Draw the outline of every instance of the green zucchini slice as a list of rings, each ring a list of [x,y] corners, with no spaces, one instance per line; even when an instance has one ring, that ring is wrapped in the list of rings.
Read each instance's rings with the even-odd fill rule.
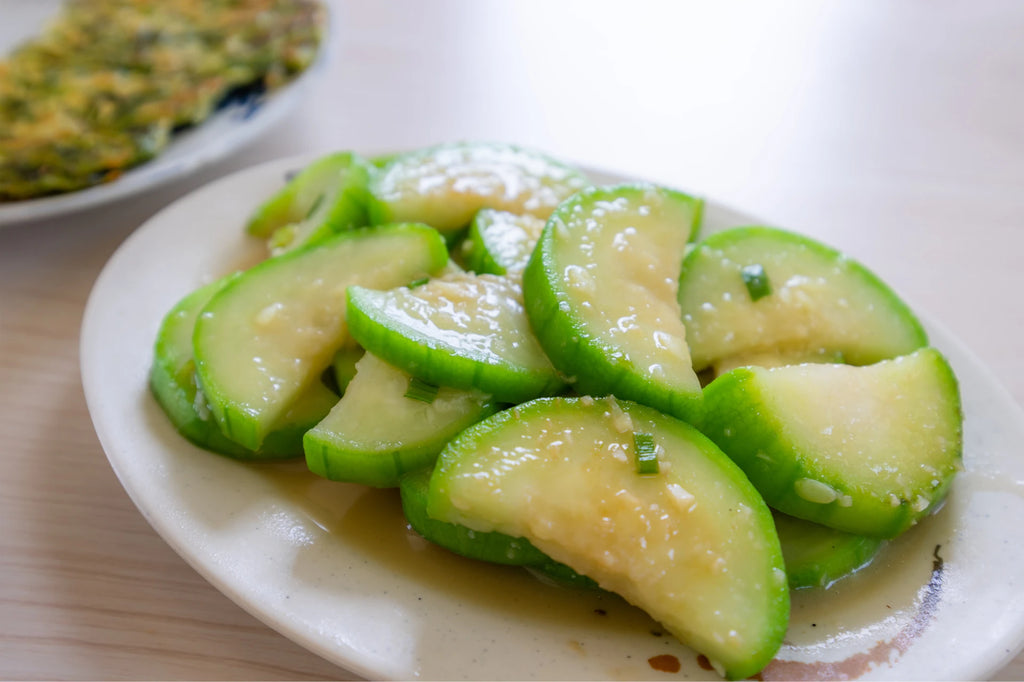
[[[369,211],[372,223],[411,221],[428,223],[443,233],[457,232],[467,227],[479,209],[492,208],[546,218],[561,201],[590,183],[581,172],[540,152],[512,145],[498,143],[467,142],[440,145],[397,155],[391,158],[371,180]]]
[[[478,390],[501,402],[513,403],[563,391],[565,384],[537,342],[523,310],[521,287],[516,277],[453,272],[418,286],[379,291],[364,287],[352,287],[349,292],[348,318],[351,335],[367,350],[409,373],[435,385]]]
[[[702,400],[700,383],[693,369],[677,297],[677,280],[686,245],[699,227],[703,202],[680,192],[647,184],[589,188],[563,203],[549,219],[523,276],[524,298],[531,325],[552,362],[581,394],[610,395],[641,402],[688,421],[699,419]]]
[[[886,284],[860,264],[832,248],[810,238],[774,227],[737,227],[711,235],[698,243],[683,260],[678,297],[694,367],[698,372],[718,364],[735,364],[733,358],[768,354],[795,359],[841,355],[846,363],[863,365],[909,353],[928,344],[926,333],[912,311]]]
[[[731,679],[754,675],[774,657],[788,626],[789,592],[779,541],[768,507],[738,467],[692,426],[645,406],[609,398],[542,398],[505,410],[462,432],[441,454],[430,481],[427,511],[432,518],[484,532],[496,531],[526,539],[544,553],[644,609],[683,642],[706,656]],[[634,460],[635,434],[648,434],[656,447],[660,473],[652,475],[639,474]]]
[[[306,434],[303,442],[307,465],[314,473],[332,480],[351,482],[378,487],[398,487],[400,479],[405,473],[432,465],[445,444],[459,431],[496,411],[498,406],[486,395],[477,391],[430,386],[431,390],[416,392],[417,383],[414,377],[386,363],[369,352],[356,363],[356,373],[342,398],[326,417]]]
[[[236,278],[211,298],[196,321],[193,343],[198,380],[224,435],[252,450],[258,449],[276,421],[305,389],[318,379],[348,337],[346,322],[346,289],[351,285],[394,286],[430,275],[443,267],[448,256],[441,236],[428,226],[408,224],[385,226],[343,232],[318,245],[298,249],[260,263]]]
[[[957,381],[946,359],[931,346],[905,356],[862,367],[834,364],[803,364],[775,368],[741,367],[715,378],[705,389],[707,411],[701,429],[741,467],[771,507],[788,514],[854,534],[886,538],[899,535],[942,502],[957,471],[961,468],[962,414]]]
[[[249,219],[246,229],[249,234],[267,239],[271,253],[276,255],[303,245],[319,242],[337,232],[368,225],[366,205],[370,171],[370,164],[352,152],[338,152],[314,160],[286,183],[284,187],[262,203]]]
[[[196,319],[201,310],[212,297],[241,273],[234,273],[199,288],[186,296],[173,307],[164,318],[156,339],[150,375],[150,387],[155,398],[176,429],[192,443],[207,450],[240,459],[268,459],[297,457],[303,455],[302,440],[304,432],[319,422],[337,402],[338,396],[320,382],[314,382],[276,422],[259,450],[248,449],[224,436],[212,415],[204,393],[199,388],[195,372],[192,339]]]

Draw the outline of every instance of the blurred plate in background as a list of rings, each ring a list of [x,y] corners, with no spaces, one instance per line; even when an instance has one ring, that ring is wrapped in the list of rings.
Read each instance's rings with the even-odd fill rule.
[[[167,147],[154,159],[129,170],[112,182],[68,193],[20,201],[0,202],[0,227],[62,215],[105,204],[149,190],[183,177],[227,157],[258,138],[279,121],[304,97],[323,68],[330,40],[330,26],[326,26],[317,60],[294,80],[270,93],[251,92],[228,100],[202,124],[177,132]],[[57,0],[4,0],[0,25],[0,56],[5,55],[22,42],[39,34],[48,20],[58,13],[61,3]]]

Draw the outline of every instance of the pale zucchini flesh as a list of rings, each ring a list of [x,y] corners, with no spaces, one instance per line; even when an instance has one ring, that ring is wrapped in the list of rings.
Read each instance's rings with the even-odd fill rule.
[[[412,529],[426,540],[458,555],[475,560],[504,565],[523,566],[541,578],[565,586],[592,590],[598,588],[593,580],[581,575],[569,567],[553,560],[535,547],[527,539],[514,537],[496,531],[480,532],[459,524],[439,521],[430,517],[427,511],[429,492],[429,483],[434,467],[428,467],[404,475],[399,483],[403,512]]]
[[[517,566],[542,564],[551,560],[527,540],[510,536],[496,531],[482,532],[457,524],[440,521],[430,517],[427,511],[429,484],[433,467],[428,467],[404,476],[401,481],[400,490],[404,515],[414,530],[425,539],[452,552],[471,559],[492,563]]]
[[[339,395],[343,395],[349,384],[356,375],[356,365],[366,351],[350,338],[336,351],[331,363],[331,376]]]

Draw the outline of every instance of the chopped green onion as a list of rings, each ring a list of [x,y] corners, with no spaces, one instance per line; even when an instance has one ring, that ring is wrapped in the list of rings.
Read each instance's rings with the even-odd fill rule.
[[[438,394],[439,387],[429,383],[417,377],[411,377],[404,397],[427,403],[432,403]]]
[[[268,244],[271,250],[283,249],[294,241],[296,234],[296,225],[291,223],[275,229],[269,239]]]
[[[762,264],[752,264],[746,266],[741,269],[741,276],[747,289],[752,301],[756,301],[770,294],[772,290],[769,280]]]
[[[654,441],[653,435],[648,433],[634,433],[633,437],[634,441],[635,461],[637,473],[641,475],[654,475],[659,473],[659,463],[657,457],[657,446]]]
[[[425,284],[429,282],[431,278],[429,277],[424,277],[413,281],[407,284],[407,288],[411,289],[416,288]]]
[[[308,219],[319,209],[323,202],[325,198],[325,194],[319,194],[309,209],[304,219]]]

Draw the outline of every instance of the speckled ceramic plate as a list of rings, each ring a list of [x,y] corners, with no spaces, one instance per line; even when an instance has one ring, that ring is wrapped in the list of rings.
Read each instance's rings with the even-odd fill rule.
[[[0,202],[0,228],[72,213],[129,197],[174,181],[225,158],[256,139],[286,115],[305,95],[321,71],[329,45],[329,36],[327,31],[317,62],[295,80],[271,93],[255,93],[226,102],[202,124],[177,133],[167,147],[155,158],[128,171],[112,182],[69,193],[15,202]],[[23,40],[37,34],[46,20],[58,12],[59,0],[4,0],[0,22],[0,55],[5,54]]]
[[[178,436],[148,392],[147,379],[155,333],[163,316],[185,293],[254,258],[257,247],[241,228],[257,197],[269,196],[302,161],[282,160],[221,179],[172,205],[137,230],[112,257],[96,283],[85,312],[81,340],[82,377],[90,412],[109,461],[136,505],[162,537],[216,587],[272,628],[331,661],[371,678],[478,679],[663,679],[676,664],[688,679],[716,679],[694,653],[669,636],[643,613],[616,598],[548,586],[521,570],[473,563],[427,545],[406,529],[396,493],[319,480],[299,464],[247,465],[199,450]],[[1024,415],[986,369],[940,326],[927,324],[934,343],[948,356],[961,380],[966,416],[965,470],[943,509],[891,544],[872,567],[826,591],[795,593],[790,631],[777,658],[762,674],[763,679],[980,679],[998,671],[1020,648],[1024,634],[1024,499]],[[706,218],[710,230],[754,221],[709,201]],[[595,181],[614,181],[612,175],[592,172]]]

